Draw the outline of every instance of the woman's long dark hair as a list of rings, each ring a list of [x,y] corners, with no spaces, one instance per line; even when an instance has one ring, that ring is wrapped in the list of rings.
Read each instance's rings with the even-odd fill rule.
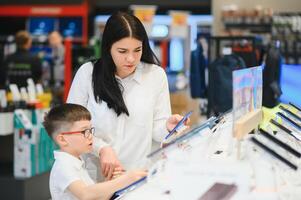
[[[155,64],[160,65],[158,60],[152,51],[149,45],[149,40],[146,32],[143,25],[138,18],[133,15],[121,12],[116,12],[118,13],[112,15],[108,20],[105,26],[102,38],[101,53],[101,57],[94,65],[92,76],[92,82],[93,90],[96,102],[105,101],[110,109],[111,108],[115,111],[118,116],[123,113],[129,115],[129,113],[122,96],[123,88],[115,77],[116,70],[117,70],[111,55],[110,51],[113,44],[118,41],[122,39],[127,37],[131,37],[143,42],[142,43],[142,52],[141,61],[151,64]]]

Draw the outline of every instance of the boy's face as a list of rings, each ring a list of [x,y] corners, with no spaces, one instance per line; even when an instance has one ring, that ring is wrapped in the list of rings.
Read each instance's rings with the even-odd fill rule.
[[[91,132],[89,132],[89,129],[91,129],[91,122],[88,120],[81,120],[83,121],[78,121],[74,123],[68,131],[69,132],[62,133],[60,134],[64,137],[69,153],[70,153],[75,156],[78,157],[82,154],[86,153],[91,152],[92,148],[93,140],[92,141],[93,136]],[[84,132],[88,133],[90,134],[84,134]]]

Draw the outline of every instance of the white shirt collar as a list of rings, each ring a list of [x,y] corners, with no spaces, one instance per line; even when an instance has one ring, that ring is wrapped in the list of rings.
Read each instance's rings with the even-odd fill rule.
[[[68,153],[61,151],[54,151],[54,157],[56,160],[60,160],[67,163],[72,163],[72,165],[73,165],[78,169],[80,169],[84,167],[84,161],[80,159],[79,159],[72,155]]]
[[[142,75],[143,64],[140,62],[137,66],[133,76],[133,80],[134,80],[139,84],[141,83]]]
[[[115,76],[116,78],[122,82],[128,82],[132,80],[136,81],[139,85],[141,82],[142,74],[143,64],[140,62],[137,66],[133,74],[129,75],[128,77],[124,78],[123,79],[116,75]]]

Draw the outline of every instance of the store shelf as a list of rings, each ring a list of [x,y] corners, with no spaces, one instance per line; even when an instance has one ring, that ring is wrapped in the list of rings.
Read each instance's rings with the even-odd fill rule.
[[[271,24],[255,24],[239,23],[224,23],[225,28],[229,30],[230,29],[240,29],[249,30],[254,33],[270,33],[271,31]]]

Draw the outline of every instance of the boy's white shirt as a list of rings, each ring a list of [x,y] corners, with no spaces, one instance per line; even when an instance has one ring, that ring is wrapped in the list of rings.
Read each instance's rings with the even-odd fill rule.
[[[88,185],[94,184],[94,181],[90,177],[87,171],[84,166],[84,161],[79,159],[68,153],[60,151],[54,151],[55,162],[51,170],[49,183],[52,200],[72,200],[77,199],[68,189],[71,183],[78,180],[81,180]]]

